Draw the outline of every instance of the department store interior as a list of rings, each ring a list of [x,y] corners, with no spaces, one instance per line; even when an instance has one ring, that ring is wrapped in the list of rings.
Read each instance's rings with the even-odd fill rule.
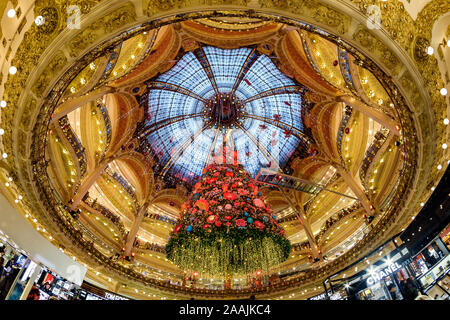
[[[450,3],[446,0],[214,0],[69,0],[0,0],[0,300],[446,300],[450,300],[450,192],[448,143],[450,135]]]

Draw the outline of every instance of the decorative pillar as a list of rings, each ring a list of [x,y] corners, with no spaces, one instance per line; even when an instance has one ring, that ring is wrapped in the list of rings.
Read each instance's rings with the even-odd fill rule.
[[[301,205],[294,205],[292,202],[281,187],[279,187],[279,189],[282,193],[284,197],[289,203],[292,208],[294,208],[296,215],[300,222],[303,226],[309,242],[313,256],[321,260],[323,259],[320,253],[312,231],[307,219],[307,218]]]
[[[108,158],[106,158],[92,171],[88,174],[88,175],[84,180],[78,189],[75,196],[71,199],[70,204],[70,210],[73,211],[77,209],[81,201],[93,184],[97,181],[98,177],[102,174],[104,169],[105,169],[112,159]]]
[[[344,95],[336,98],[336,101],[345,103],[355,109],[387,128],[395,135],[400,136],[400,126],[391,118],[385,114],[373,108],[350,96]]]
[[[148,201],[144,203],[144,204],[139,210],[134,221],[131,229],[128,235],[127,240],[125,246],[125,251],[124,255],[128,257],[131,253],[137,233],[141,225],[146,212],[150,202]]]
[[[20,297],[20,300],[26,300],[36,280],[40,274],[41,270],[42,269],[40,265],[37,265],[34,270],[27,283]]]
[[[360,187],[354,179],[343,167],[338,164],[333,164],[333,165],[336,169],[340,175],[351,189],[361,203],[365,210],[368,216],[374,216],[373,207],[371,204],[362,188]]]
[[[80,107],[91,101],[94,101],[102,97],[107,94],[115,91],[115,88],[111,87],[105,86],[91,92],[85,95],[80,96],[68,99],[61,104],[57,107],[54,114],[53,113],[52,121],[56,121],[66,115]]]

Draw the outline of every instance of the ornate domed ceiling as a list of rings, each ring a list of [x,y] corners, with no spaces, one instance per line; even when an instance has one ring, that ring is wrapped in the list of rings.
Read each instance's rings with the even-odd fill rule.
[[[215,8],[209,11],[202,6],[185,12],[184,1],[177,1],[172,13],[162,16],[169,8],[160,1],[143,1],[143,5],[135,6],[135,1],[109,6],[101,1],[80,1],[84,17],[82,29],[65,30],[65,5],[46,17],[47,29],[33,24],[24,35],[37,49],[19,46],[11,63],[18,66],[18,75],[8,75],[1,88],[8,107],[1,109],[3,153],[2,174],[5,181],[10,177],[5,193],[13,203],[20,193],[16,208],[52,242],[89,268],[88,277],[117,291],[143,298],[240,298],[252,295],[263,298],[272,298],[303,293],[314,294],[314,288],[329,276],[356,261],[408,225],[439,178],[446,157],[439,145],[447,138],[443,123],[445,99],[428,87],[439,83],[424,65],[437,62],[414,52],[420,44],[415,35],[397,35],[403,43],[392,50],[394,39],[378,38],[357,19],[359,10],[352,4],[353,16],[314,0],[288,9],[274,0],[269,3],[278,10],[276,16],[262,5],[256,12],[239,1],[239,8]],[[224,143],[236,152],[240,162],[257,184],[293,247],[288,259],[265,273],[225,279],[211,277],[197,278],[193,271],[180,269],[166,257],[165,247],[187,200],[207,164],[221,152]],[[389,2],[382,12],[396,11],[406,26],[411,20]],[[34,13],[49,12],[44,0],[31,9]],[[296,19],[282,18],[281,11],[287,16],[298,15]],[[18,61],[37,61],[29,65]]]

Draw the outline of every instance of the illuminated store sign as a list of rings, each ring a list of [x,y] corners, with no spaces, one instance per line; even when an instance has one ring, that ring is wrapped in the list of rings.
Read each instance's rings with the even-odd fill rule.
[[[396,262],[394,262],[386,267],[378,270],[373,271],[369,270],[370,275],[368,279],[367,280],[367,284],[370,286],[396,271],[400,269],[402,267]]]
[[[338,292],[334,293],[336,294],[329,294],[328,298],[330,299],[328,300],[343,300],[343,299],[342,295]],[[325,294],[326,293],[322,293],[322,294],[309,298],[309,300],[325,300],[327,298]]]
[[[105,298],[109,300],[129,300],[129,299],[119,296],[113,294],[108,292],[105,292]]]

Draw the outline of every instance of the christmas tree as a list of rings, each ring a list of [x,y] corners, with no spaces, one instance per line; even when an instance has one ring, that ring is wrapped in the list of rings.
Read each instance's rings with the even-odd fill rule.
[[[182,205],[180,217],[169,239],[166,249],[167,257],[177,265],[185,270],[195,271],[206,275],[217,276],[235,274],[247,274],[259,270],[266,271],[282,262],[288,258],[291,248],[290,242],[284,237],[284,231],[276,221],[276,217],[266,203],[262,194],[254,181],[241,165],[236,163],[211,164],[204,169],[187,202]]]

